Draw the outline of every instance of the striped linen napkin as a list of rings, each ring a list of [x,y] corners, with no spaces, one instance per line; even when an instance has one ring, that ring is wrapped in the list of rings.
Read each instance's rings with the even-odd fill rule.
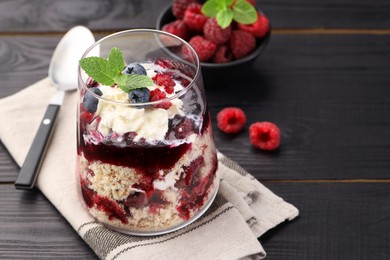
[[[298,211],[295,207],[273,193],[233,161],[219,153],[219,173],[222,178],[218,194],[213,204],[201,218],[188,226],[175,232],[159,236],[141,237],[125,235],[111,230],[101,225],[92,218],[84,208],[79,199],[76,187],[75,161],[76,155],[76,109],[77,97],[76,92],[67,93],[63,106],[60,111],[55,131],[40,172],[37,185],[42,192],[67,220],[83,239],[101,259],[236,259],[261,259],[267,256],[257,238],[285,220],[291,220],[298,216]],[[22,165],[39,125],[48,103],[55,90],[46,78],[13,95],[0,100],[0,122],[8,122],[0,126],[0,139],[18,164]]]

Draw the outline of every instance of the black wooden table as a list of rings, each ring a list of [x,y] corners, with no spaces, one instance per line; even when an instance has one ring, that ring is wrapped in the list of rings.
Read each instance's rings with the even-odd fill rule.
[[[217,82],[210,78],[206,83],[206,90],[214,125],[217,112],[227,106],[238,106],[246,111],[249,123],[265,120],[275,122],[281,128],[282,144],[277,152],[262,152],[252,148],[248,138],[248,127],[240,134],[234,137],[227,136],[215,129],[215,140],[219,150],[238,162],[273,191],[299,208],[301,216],[291,223],[285,223],[265,234],[260,240],[268,254],[268,259],[390,259],[390,21],[390,6],[387,0],[364,1],[360,0],[263,0],[258,3],[270,18],[273,28],[272,37],[266,50],[245,75],[232,75]],[[78,24],[88,26],[98,38],[120,30],[135,28],[153,28],[158,14],[171,1],[115,0],[50,0],[0,0],[0,98],[8,96],[45,77],[53,50],[65,31]],[[95,255],[65,220],[38,190],[30,192],[16,190],[13,185],[19,169],[2,144],[0,144],[0,259],[96,259]]]

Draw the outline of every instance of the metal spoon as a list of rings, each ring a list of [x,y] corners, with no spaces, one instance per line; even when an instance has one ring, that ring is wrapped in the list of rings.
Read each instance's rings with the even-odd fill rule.
[[[48,72],[52,85],[56,87],[58,91],[54,95],[50,101],[39,128],[24,162],[22,166],[18,177],[14,184],[17,189],[31,189],[33,188],[52,134],[57,114],[63,102],[65,91],[73,90],[77,88],[77,73],[78,63],[84,53],[95,41],[94,37],[90,30],[82,26],[76,26],[68,31],[60,41],[53,54],[50,64]]]

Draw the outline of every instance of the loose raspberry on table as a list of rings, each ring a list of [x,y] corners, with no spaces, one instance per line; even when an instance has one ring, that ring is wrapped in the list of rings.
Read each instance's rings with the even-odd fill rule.
[[[238,28],[242,30],[250,33],[257,38],[263,38],[268,32],[270,27],[269,20],[265,15],[258,13],[258,17],[256,22],[252,24],[248,25],[242,24],[238,24]]]
[[[239,108],[233,107],[229,107],[222,109],[217,115],[217,125],[220,130],[228,134],[235,134],[241,131],[243,128],[246,122],[246,116],[243,110]]]
[[[157,84],[159,86],[163,86],[165,90],[168,94],[172,94],[174,91],[175,82],[173,80],[172,76],[167,74],[159,73],[157,73],[152,79],[156,85]]]
[[[213,62],[216,63],[224,63],[229,62],[233,60],[233,56],[230,49],[225,45],[219,45],[212,59]]]
[[[239,59],[244,57],[251,53],[255,49],[256,45],[256,41],[254,36],[248,32],[240,30],[233,30],[231,34],[231,37],[229,43],[231,50],[235,59]]]
[[[174,16],[178,19],[182,19],[184,16],[185,11],[190,4],[196,2],[196,0],[173,0],[172,8],[172,12]]]
[[[164,92],[157,88],[157,89],[151,91],[150,94],[150,102],[158,101],[166,98],[166,94]],[[163,101],[159,103],[154,105],[155,108],[162,108],[166,110],[167,110],[171,107],[172,103],[169,101]]]
[[[189,30],[186,24],[181,20],[178,20],[174,21],[164,25],[162,28],[162,30],[175,35],[185,40],[188,40],[189,34]]]
[[[202,12],[201,9],[202,9],[202,5],[198,3],[191,3],[187,8],[184,14],[183,20],[189,28],[198,31],[202,31],[204,25],[208,19]]]
[[[217,48],[216,44],[204,38],[203,36],[198,35],[193,37],[192,37],[189,42],[189,43],[194,49],[198,55],[200,61],[206,61],[213,57],[215,52]]]
[[[231,28],[230,24],[227,28],[223,29],[222,28],[217,22],[215,18],[209,18],[205,24],[204,23],[203,32],[204,36],[206,39],[211,41],[217,44],[222,44],[226,43],[229,39],[231,34]]]
[[[274,123],[268,122],[256,122],[250,126],[249,131],[251,143],[257,148],[264,150],[273,150],[279,147],[280,143],[280,129]]]

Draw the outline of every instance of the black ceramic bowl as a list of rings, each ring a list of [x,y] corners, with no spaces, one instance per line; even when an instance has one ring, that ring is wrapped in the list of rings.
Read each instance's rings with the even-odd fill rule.
[[[265,48],[270,38],[271,32],[271,27],[266,36],[260,39],[256,39],[256,48],[253,52],[246,56],[240,59],[225,63],[218,63],[200,62],[203,74],[227,73],[226,72],[238,69],[243,69],[248,68],[263,51]],[[156,29],[161,30],[164,25],[173,21],[177,19],[173,15],[171,10],[171,6],[169,6],[161,12],[157,20]],[[257,8],[259,12],[264,14],[263,11]]]

